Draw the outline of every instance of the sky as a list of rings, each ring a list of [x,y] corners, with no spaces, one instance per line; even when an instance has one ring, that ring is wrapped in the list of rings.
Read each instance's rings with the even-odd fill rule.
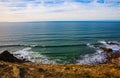
[[[120,22],[120,0],[0,0],[0,22],[16,22],[33,21],[76,21],[93,20],[119,20]]]

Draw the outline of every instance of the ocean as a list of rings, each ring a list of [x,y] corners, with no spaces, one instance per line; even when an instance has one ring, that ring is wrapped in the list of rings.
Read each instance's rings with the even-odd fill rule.
[[[120,22],[118,21],[60,21],[62,22],[58,21],[54,22],[50,21],[52,22],[1,22],[0,25],[0,52],[7,50],[19,57],[21,56],[30,60],[34,62],[40,62],[44,64],[54,63],[65,64],[69,64],[84,63],[82,64],[95,63],[97,59],[98,61],[102,60],[104,55],[102,54],[97,50],[91,47],[91,45],[101,45],[100,41],[115,41],[120,42]]]

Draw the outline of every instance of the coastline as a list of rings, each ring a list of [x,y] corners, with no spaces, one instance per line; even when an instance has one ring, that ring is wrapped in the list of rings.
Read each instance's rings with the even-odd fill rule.
[[[8,57],[9,55],[9,51],[7,54],[8,55],[5,59],[10,59],[6,61],[2,59],[0,62],[0,70],[1,70],[0,74],[0,78],[99,78],[97,77],[102,78],[119,78],[120,76],[120,55],[119,57],[118,53],[116,57],[115,54],[111,54],[111,56],[115,56],[108,59],[111,60],[108,63],[104,64],[88,64],[90,65],[86,64],[43,64],[35,62],[31,62],[22,60],[23,62],[19,63],[21,62],[14,60],[16,61],[10,61],[11,59]],[[12,56],[11,54],[10,57]],[[109,55],[110,57],[110,54]]]

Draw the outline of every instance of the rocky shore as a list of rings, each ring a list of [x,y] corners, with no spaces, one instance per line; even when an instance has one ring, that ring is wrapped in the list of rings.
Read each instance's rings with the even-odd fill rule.
[[[27,61],[24,60],[26,59],[18,59],[11,54],[10,52],[6,51],[5,51],[0,54],[0,78],[120,78],[120,54],[119,52],[113,53],[107,53],[107,55],[106,62],[103,64],[93,64],[89,65],[81,64],[46,64],[34,63]]]

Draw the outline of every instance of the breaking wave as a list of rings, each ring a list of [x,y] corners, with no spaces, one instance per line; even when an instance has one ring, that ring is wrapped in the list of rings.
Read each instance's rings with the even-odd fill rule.
[[[112,50],[119,51],[120,49],[120,43],[116,41],[111,41],[114,43],[116,43],[116,45],[110,45],[105,42],[107,41],[102,40],[104,41],[100,41],[98,42],[102,44],[107,48],[111,48]]]
[[[99,43],[93,44],[88,43],[87,46],[91,48],[94,48],[95,50],[95,51],[95,53],[91,54],[87,54],[83,56],[80,56],[80,59],[77,60],[77,63],[84,64],[93,64],[102,63],[106,61],[106,53],[101,50],[96,49],[94,47],[94,45],[98,44]]]
[[[97,51],[93,54],[87,54],[83,56],[80,56],[81,59],[79,59],[78,58],[77,63],[84,64],[91,64],[104,63],[106,60],[106,52],[102,51],[104,50],[96,49],[94,46],[94,44],[89,44],[88,42],[87,46],[93,48],[95,49],[93,50]],[[110,44],[112,45],[108,44],[106,41],[102,40],[104,41],[99,41],[97,42],[103,44],[99,46],[102,46],[106,48],[109,48],[113,50],[113,52],[120,52],[120,46],[119,42],[115,41],[107,41],[109,42],[116,43],[114,44]]]
[[[86,54],[85,56],[81,56],[81,59],[77,60],[77,63],[84,64],[91,64],[104,63],[106,60],[106,54],[103,52],[99,50],[97,50],[96,53],[92,54]]]
[[[84,64],[91,64],[104,63],[106,60],[106,53],[101,50],[99,50],[95,49],[96,52],[93,54],[87,54],[83,56],[82,55],[80,60],[77,60],[77,63]],[[91,48],[95,48],[93,47],[95,46],[89,43],[86,45]]]
[[[32,48],[28,47],[26,48],[25,48],[21,50],[14,52],[13,51],[13,55],[19,59],[24,59],[28,61],[37,62],[39,62],[43,64],[54,64],[56,62],[52,60],[50,60],[50,58],[37,52],[30,51],[32,50],[30,49]]]
[[[56,47],[66,47],[79,46],[86,46],[86,44],[77,44],[65,45],[33,45],[23,44],[19,44],[17,45],[1,45],[0,47],[16,47],[14,46],[18,47],[16,46],[20,47],[18,46],[29,47],[39,47],[43,48],[44,47],[48,48],[51,47],[49,48]]]
[[[14,56],[15,56],[20,59],[26,58],[24,59],[34,62],[39,62],[45,64],[55,64],[59,62],[60,60],[61,62],[61,59],[57,59],[56,57],[56,59],[51,57],[49,57],[46,55],[44,55],[38,52],[33,52],[31,49],[35,47],[36,49],[36,47],[41,48],[47,48],[51,47],[49,48],[60,47],[70,47],[83,46],[87,46],[94,49],[94,53],[90,54],[87,54],[83,56],[84,55],[80,55],[78,59],[76,59],[76,63],[85,64],[91,64],[104,63],[106,60],[106,52],[102,51],[104,50],[97,49],[93,46],[95,45],[104,46],[104,47],[113,49],[114,50],[118,50],[116,51],[120,50],[120,45],[110,45],[105,42],[107,41],[102,40],[104,41],[99,41],[96,43],[79,44],[63,45],[52,45],[48,46],[47,44],[47,46],[41,45],[26,45],[28,44],[22,45],[23,44],[19,45],[6,45],[0,46],[1,47],[9,47],[20,46],[27,47],[23,49],[15,52],[13,52]],[[66,61],[66,64],[68,60],[64,60],[64,64]],[[114,42],[119,44],[118,42],[114,41]]]

